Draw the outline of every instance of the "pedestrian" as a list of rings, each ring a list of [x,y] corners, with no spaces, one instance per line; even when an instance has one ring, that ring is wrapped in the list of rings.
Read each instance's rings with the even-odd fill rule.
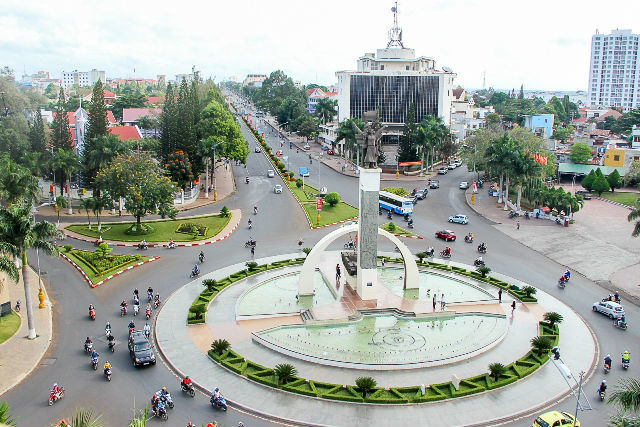
[[[438,305],[440,302],[439,297],[438,299],[437,294],[436,292],[435,301]]]
[[[382,261],[381,261],[382,263],[383,268],[385,266],[386,258],[384,257],[382,257]]]
[[[520,228],[520,222],[518,219],[517,224],[517,230],[521,229]]]
[[[251,248],[251,256],[253,257],[255,253],[255,245],[252,245]]]
[[[445,294],[443,293],[442,292],[441,299],[441,310],[445,310],[446,306],[445,298]]]
[[[499,303],[503,302],[502,301],[502,289],[500,288],[498,292],[498,295]]]
[[[336,280],[338,280],[339,281],[341,276],[341,272],[339,264],[337,264],[336,267]]]
[[[512,309],[512,314],[515,310],[516,306],[516,302],[517,301],[513,300],[511,305]]]
[[[434,293],[432,301],[433,305],[433,311],[437,310],[436,309],[436,294]]]
[[[299,251],[300,250],[301,250],[303,242],[302,238],[300,238],[298,242]]]

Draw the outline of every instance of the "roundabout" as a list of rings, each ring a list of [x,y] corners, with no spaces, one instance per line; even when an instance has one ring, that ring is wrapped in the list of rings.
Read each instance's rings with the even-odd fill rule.
[[[447,303],[446,310],[428,308],[420,315],[406,309],[426,306],[426,301],[397,297],[390,289],[386,296],[403,301],[403,310],[377,312],[376,307],[356,308],[348,285],[340,286],[333,296],[324,296],[287,310],[280,309],[296,299],[294,279],[302,267],[294,264],[259,272],[224,286],[211,301],[206,314],[206,323],[186,326],[185,318],[189,307],[202,291],[202,279],[213,279],[223,282],[247,267],[242,263],[220,269],[182,287],[172,294],[157,317],[155,333],[159,350],[178,375],[190,375],[197,385],[207,391],[219,386],[232,403],[251,412],[301,424],[340,425],[340,419],[359,417],[356,425],[364,425],[386,417],[408,422],[426,418],[448,425],[485,425],[496,416],[486,401],[501,402],[501,419],[507,420],[566,396],[567,385],[545,354],[539,356],[537,367],[531,356],[531,338],[550,331],[538,325],[547,311],[559,312],[565,318],[559,328],[560,345],[572,371],[589,371],[595,361],[596,343],[583,320],[559,300],[541,291],[536,294],[538,303],[516,303],[516,310],[511,310],[512,298],[505,296],[500,304],[497,300],[497,287],[463,276],[453,270],[433,272],[438,281],[442,277],[474,287],[484,300]],[[261,313],[249,314],[245,309],[253,292],[266,292],[264,286],[280,289],[274,300],[264,299]],[[281,386],[273,376],[273,367],[282,363],[294,365],[298,373],[294,382]],[[356,377],[372,376],[380,386],[370,398],[362,399],[354,385]],[[514,372],[494,384],[488,377],[488,365],[495,362],[502,363]],[[227,339],[232,349],[221,356],[209,351],[214,339]],[[254,260],[261,266],[297,258],[297,253]],[[445,362],[433,352],[439,345],[457,349]],[[526,284],[496,273],[492,277],[521,287]],[[316,271],[314,287],[328,287],[320,271]],[[410,405],[411,411],[396,411],[390,403]],[[333,313],[334,321],[328,322],[315,317]],[[470,266],[449,262],[447,266],[462,270]],[[380,361],[380,355],[386,355],[385,364],[365,362]],[[430,270],[420,266],[420,275]],[[488,335],[480,333],[485,327]]]

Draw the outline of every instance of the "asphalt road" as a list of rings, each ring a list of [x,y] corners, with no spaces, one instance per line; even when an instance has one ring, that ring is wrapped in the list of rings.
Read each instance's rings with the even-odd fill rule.
[[[140,329],[144,324],[144,318],[119,317],[118,304],[123,299],[131,300],[133,288],[137,287],[143,293],[150,284],[164,297],[188,281],[188,273],[202,247],[207,257],[201,269],[206,273],[218,267],[248,260],[252,257],[243,244],[250,236],[257,240],[256,256],[290,252],[297,247],[297,241],[302,237],[309,248],[331,229],[309,230],[304,214],[290,193],[274,194],[273,187],[281,178],[267,178],[266,170],[272,168],[263,153],[254,153],[255,141],[243,125],[242,130],[250,145],[248,167],[233,166],[238,192],[224,201],[188,212],[189,215],[216,212],[222,205],[242,209],[245,214],[238,229],[227,240],[207,246],[172,250],[157,248],[148,250],[144,255],[160,255],[160,260],[132,271],[92,290],[72,267],[62,259],[41,257],[41,263],[54,305],[54,342],[41,367],[12,391],[4,396],[19,419],[20,426],[47,426],[61,418],[70,416],[77,407],[93,408],[96,413],[102,413],[110,426],[125,426],[131,417],[134,405],[139,408],[147,404],[152,393],[164,385],[171,391],[177,407],[169,411],[170,425],[184,425],[188,421],[199,423],[216,419],[222,425],[228,427],[241,421],[248,427],[273,424],[232,409],[225,413],[214,411],[208,403],[208,397],[198,394],[194,400],[181,394],[176,377],[163,364],[139,369],[133,368],[126,346],[127,324],[132,318]],[[605,296],[608,292],[575,273],[565,291],[557,288],[556,281],[565,268],[495,230],[490,222],[476,215],[466,204],[459,182],[473,177],[463,168],[459,168],[440,178],[442,188],[430,191],[426,199],[417,205],[414,212],[415,232],[424,236],[424,240],[404,240],[415,254],[431,245],[440,251],[446,244],[433,238],[436,229],[449,228],[461,236],[472,230],[477,242],[485,241],[489,249],[484,259],[492,269],[524,280],[564,301],[588,322],[597,336],[602,352],[611,353],[616,363],[606,379],[612,386],[618,378],[638,376],[635,362],[628,372],[622,372],[617,355],[626,349],[640,355],[638,329],[633,327],[639,308],[631,304],[625,306],[631,328],[626,332],[613,328],[608,319],[591,311],[591,304]],[[357,181],[320,165],[321,184],[351,203],[357,203]],[[584,426],[605,425],[612,408],[596,400],[595,388],[604,376],[599,369],[585,388],[595,410],[579,414]],[[113,380],[109,383],[103,378],[101,370],[93,371],[82,347],[86,335],[92,337],[103,362],[107,358],[114,366]],[[460,240],[449,244],[453,250],[453,260],[470,263],[477,257],[476,246]],[[46,401],[52,382],[64,385],[68,393],[64,399],[48,407]],[[104,324],[109,320],[118,341],[115,354],[108,354],[104,338]],[[309,167],[307,153],[289,153],[290,170],[296,171],[299,166]],[[469,225],[447,224],[447,216],[457,213],[467,214],[471,219]],[[568,399],[553,407],[573,412],[576,403]],[[96,305],[97,319],[94,323],[87,318],[88,303]],[[509,424],[515,426],[531,425],[534,416],[526,416]],[[402,182],[395,184],[409,189],[424,187],[424,182]],[[312,185],[316,185],[318,166],[315,160],[310,169]],[[117,247],[114,253],[134,253],[136,249]],[[392,244],[380,240],[380,250],[392,250]],[[74,246],[88,248],[87,244],[74,240]],[[249,216],[255,224],[250,231],[247,226]],[[255,205],[260,209],[258,215],[251,214]],[[402,219],[397,215],[393,220],[402,226]],[[286,156],[288,147],[286,142],[283,147]],[[379,222],[388,221],[383,214]],[[249,175],[249,185],[243,181]]]

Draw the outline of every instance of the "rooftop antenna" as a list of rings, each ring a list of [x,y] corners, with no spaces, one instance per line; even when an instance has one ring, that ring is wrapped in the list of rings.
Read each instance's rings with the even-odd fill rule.
[[[483,90],[486,89],[486,71],[483,71],[483,81],[482,88]]]
[[[394,25],[389,31],[389,40],[387,48],[393,47],[397,47],[404,48],[402,41],[402,29],[398,26],[397,17],[398,10],[397,1],[396,1],[391,9],[393,13],[394,21]]]

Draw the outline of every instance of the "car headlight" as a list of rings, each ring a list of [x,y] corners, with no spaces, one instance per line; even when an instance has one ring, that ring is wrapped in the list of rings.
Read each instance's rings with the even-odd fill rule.
[[[135,359],[136,363],[139,363],[141,361],[136,357]]]

